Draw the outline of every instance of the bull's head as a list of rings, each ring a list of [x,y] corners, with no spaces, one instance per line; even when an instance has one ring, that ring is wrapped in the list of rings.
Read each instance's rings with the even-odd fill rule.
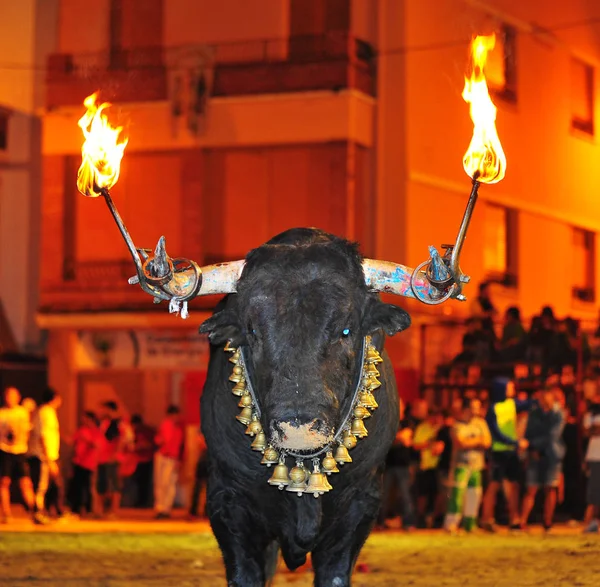
[[[361,259],[356,246],[342,239],[311,229],[293,229],[282,234],[250,253],[245,261],[210,267],[208,273],[211,277],[207,290],[200,289],[200,293],[236,293],[224,307],[201,326],[201,331],[207,333],[212,344],[221,345],[229,341],[235,347],[245,347],[246,366],[263,413],[263,421],[275,446],[288,451],[311,451],[330,443],[340,423],[341,415],[349,406],[360,370],[360,355],[364,337],[380,331],[392,336],[410,325],[410,316],[399,307],[381,302],[377,292],[386,291],[414,297],[410,283],[412,270],[399,265]],[[417,287],[430,289],[425,279],[419,279]]]

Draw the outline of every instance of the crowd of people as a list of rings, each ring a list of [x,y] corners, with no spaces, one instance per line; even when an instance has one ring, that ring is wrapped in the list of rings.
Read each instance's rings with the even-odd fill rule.
[[[52,517],[61,520],[83,516],[114,519],[124,502],[133,507],[154,507],[156,519],[169,519],[175,502],[177,484],[187,447],[179,407],[170,405],[157,431],[147,426],[138,414],[128,419],[122,415],[116,402],[107,400],[99,406],[98,412],[86,411],[79,427],[71,439],[62,438],[57,411],[61,404],[61,396],[52,389],[46,389],[39,406],[30,398],[22,398],[18,389],[11,387],[4,390],[3,406],[0,410],[0,523],[11,522],[11,483],[17,483],[22,503],[35,524],[48,524]],[[206,471],[203,439],[199,433],[197,451],[199,455],[189,514],[190,518],[198,518],[200,497]],[[72,447],[68,479],[65,484],[60,449],[66,439]]]
[[[542,525],[549,532],[554,523],[556,503],[565,501],[566,490],[573,493],[571,503],[577,506],[585,495],[586,507],[583,517],[584,532],[597,532],[600,503],[600,392],[589,401],[582,420],[587,449],[582,463],[573,447],[571,428],[579,426],[571,418],[565,404],[565,393],[553,376],[535,394],[516,393],[514,381],[498,376],[492,380],[484,403],[474,390],[453,401],[450,409],[442,412],[431,407],[422,398],[414,401],[406,412],[401,402],[399,431],[388,456],[384,482],[384,501],[379,520],[380,528],[388,525],[390,519],[399,515],[404,529],[433,527],[444,528],[451,533],[480,531],[496,532],[498,518],[503,516],[510,530],[525,530],[530,522],[537,494],[543,492]],[[504,507],[500,509],[497,499],[500,489],[504,497]],[[576,474],[581,463],[585,474]],[[577,518],[572,510],[567,517]]]

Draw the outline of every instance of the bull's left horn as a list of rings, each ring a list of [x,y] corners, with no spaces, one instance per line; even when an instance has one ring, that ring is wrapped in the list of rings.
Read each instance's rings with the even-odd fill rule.
[[[415,275],[415,270],[400,264],[380,260],[364,259],[362,265],[366,284],[369,289],[380,292],[393,294],[407,297],[416,298],[422,301],[428,299],[438,301],[442,298],[448,299],[453,293],[452,287],[445,291],[437,288],[428,280],[425,272],[419,270]]]

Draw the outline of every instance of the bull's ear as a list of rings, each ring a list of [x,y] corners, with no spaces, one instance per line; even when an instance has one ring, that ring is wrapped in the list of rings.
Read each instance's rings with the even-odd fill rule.
[[[384,303],[378,298],[372,298],[367,302],[367,306],[363,320],[363,330],[365,335],[374,333],[379,330],[383,330],[388,336],[392,336],[397,333],[408,328],[411,324],[411,320],[410,316],[406,311],[399,307],[391,304]]]
[[[213,314],[213,316],[202,323],[199,329],[200,333],[207,333],[211,344],[218,346],[224,344],[227,340],[231,341],[233,346],[241,346],[243,338],[235,316],[231,311],[225,310]]]

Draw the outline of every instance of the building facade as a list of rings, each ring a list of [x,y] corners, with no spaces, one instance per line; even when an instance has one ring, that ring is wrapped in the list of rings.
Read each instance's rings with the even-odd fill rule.
[[[81,410],[111,396],[155,423],[168,401],[178,401],[196,415],[197,396],[206,366],[206,347],[195,331],[216,300],[195,300],[187,321],[176,318],[127,281],[134,266],[102,199],[89,199],[77,193],[75,181],[83,138],[77,124],[85,97],[95,91],[114,105],[109,114],[126,129],[129,141],[113,197],[138,247],[153,247],[160,235],[166,235],[168,252],[204,263],[239,258],[278,232],[294,226],[316,226],[360,242],[365,255],[415,266],[427,258],[427,245],[454,242],[471,187],[461,163],[473,131],[467,105],[461,98],[469,42],[473,34],[497,32],[497,46],[490,62],[489,77],[498,111],[498,130],[508,158],[507,179],[495,186],[483,186],[460,264],[473,279],[465,294],[475,296],[477,283],[490,278],[499,308],[518,304],[526,316],[538,312],[541,305],[552,304],[557,314],[595,318],[598,277],[595,264],[600,217],[595,195],[599,181],[595,68],[600,58],[599,36],[584,2],[549,8],[543,0],[428,0],[116,0],[60,0],[55,53],[48,58],[42,149],[42,236],[38,325],[48,331],[49,380],[68,397],[64,407],[67,427],[74,427]],[[404,385],[413,388],[423,347],[418,327],[388,342]],[[405,300],[392,300],[411,310],[415,324],[467,315],[467,304],[451,302],[436,308]]]

